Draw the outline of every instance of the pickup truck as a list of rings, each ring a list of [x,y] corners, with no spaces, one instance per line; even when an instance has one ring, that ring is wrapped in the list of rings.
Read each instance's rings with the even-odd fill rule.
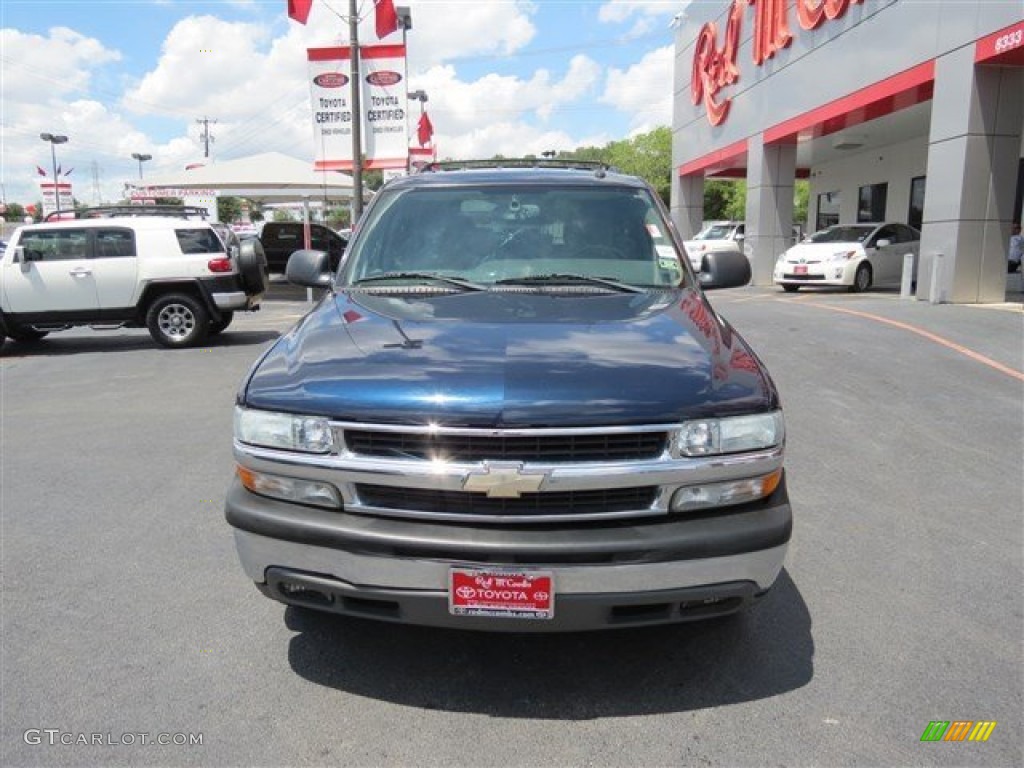
[[[269,269],[274,272],[283,273],[291,253],[304,248],[304,224],[300,222],[285,222],[269,221],[264,223],[259,233],[258,238],[265,254]],[[328,253],[331,269],[336,269],[349,240],[341,234],[322,224],[311,223],[311,248]]]
[[[442,165],[385,184],[366,210],[339,271],[330,272],[327,253],[301,250],[289,259],[286,276],[295,284],[326,289],[318,304],[255,362],[239,387],[234,413],[234,473],[224,507],[244,572],[265,595],[291,606],[392,622],[488,631],[576,631],[678,622],[736,613],[768,593],[782,567],[793,524],[783,468],[785,430],[779,395],[756,353],[708,303],[703,288],[743,286],[751,275],[746,257],[736,252],[709,255],[698,279],[659,196],[642,180],[589,164],[504,161]]]

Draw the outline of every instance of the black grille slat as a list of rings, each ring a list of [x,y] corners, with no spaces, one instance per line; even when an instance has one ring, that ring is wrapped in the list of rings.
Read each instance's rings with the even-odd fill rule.
[[[345,439],[349,450],[358,455],[386,457],[405,457],[427,460],[442,458],[452,461],[512,460],[553,462],[639,460],[656,458],[662,454],[666,445],[666,432],[632,432],[577,435],[485,436],[450,434],[427,434],[345,429]]]
[[[519,498],[493,498],[480,493],[357,484],[356,491],[362,504],[381,508],[437,514],[495,516],[595,515],[642,510],[651,507],[659,489],[655,486],[521,494]]]

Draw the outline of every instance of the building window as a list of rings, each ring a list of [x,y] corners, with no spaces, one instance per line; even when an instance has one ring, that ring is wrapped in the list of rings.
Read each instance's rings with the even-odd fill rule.
[[[881,222],[886,220],[887,183],[860,186],[857,219],[858,223],[863,222]]]
[[[918,230],[922,229],[923,217],[923,210],[926,184],[925,183],[926,176],[915,177],[911,180],[910,197],[910,201],[907,222],[910,226]]]
[[[830,192],[819,194],[817,200],[817,206],[816,231],[820,230],[839,223],[840,199],[840,194],[838,190]]]

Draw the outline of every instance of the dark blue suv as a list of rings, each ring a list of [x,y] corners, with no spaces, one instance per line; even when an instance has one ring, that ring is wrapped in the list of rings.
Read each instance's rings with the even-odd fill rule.
[[[326,253],[300,250],[288,261],[287,276],[296,284],[327,289],[317,306],[258,360],[240,386],[235,413],[234,450],[238,468],[225,504],[243,567],[263,593],[287,604],[388,621],[498,631],[582,630],[665,623],[733,613],[767,592],[781,569],[793,525],[783,472],[784,424],[778,394],[766,370],[748,345],[708,304],[702,288],[745,285],[751,268],[739,252],[709,255],[697,280],[661,200],[644,181],[600,167],[505,162],[505,167],[447,164],[386,184],[369,206],[336,273],[329,272]]]

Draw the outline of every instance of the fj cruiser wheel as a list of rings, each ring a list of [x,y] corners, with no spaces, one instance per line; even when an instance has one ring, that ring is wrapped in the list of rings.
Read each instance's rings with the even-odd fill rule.
[[[162,346],[173,348],[193,346],[198,344],[208,335],[210,323],[209,313],[197,299],[185,294],[166,294],[155,299],[148,309],[146,316],[146,323],[153,340]]]
[[[222,311],[220,321],[210,321],[208,332],[211,335],[215,335],[220,333],[226,329],[232,322],[234,313],[231,311]]]
[[[262,245],[258,240],[252,239],[242,242],[239,249],[239,269],[244,289],[248,295],[258,295],[266,292],[269,279],[269,271],[265,254]]]
[[[857,293],[866,291],[872,285],[872,271],[869,264],[864,263],[859,265],[856,271],[853,284],[850,288],[851,292]]]

